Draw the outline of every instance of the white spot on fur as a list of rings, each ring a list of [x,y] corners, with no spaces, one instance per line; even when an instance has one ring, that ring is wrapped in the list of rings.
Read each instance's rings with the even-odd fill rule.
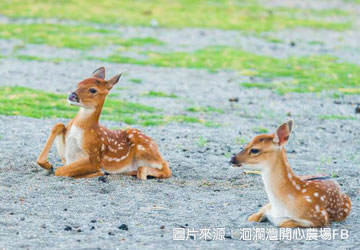
[[[142,145],[138,145],[137,148],[139,150],[145,151],[145,149]]]

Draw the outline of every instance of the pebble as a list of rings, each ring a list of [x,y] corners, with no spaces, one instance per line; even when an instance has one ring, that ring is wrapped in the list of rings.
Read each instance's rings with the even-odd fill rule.
[[[119,226],[118,229],[128,231],[128,226],[125,224],[123,224]]]

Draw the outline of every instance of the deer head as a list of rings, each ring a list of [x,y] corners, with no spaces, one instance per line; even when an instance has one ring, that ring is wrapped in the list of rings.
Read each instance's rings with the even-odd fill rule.
[[[233,157],[230,162],[233,166],[240,167],[243,165],[247,165],[249,169],[259,170],[263,170],[267,166],[268,166],[270,161],[276,159],[277,155],[283,147],[288,141],[291,132],[293,127],[293,121],[289,120],[288,122],[284,123],[280,126],[277,129],[273,134],[264,134],[256,136],[244,149]]]
[[[68,102],[72,105],[79,106],[83,108],[93,108],[102,107],[103,104],[108,93],[119,80],[123,73],[116,75],[109,80],[105,80],[105,67],[100,67],[93,72],[92,77],[86,79],[78,83],[76,91],[69,94],[68,98]]]

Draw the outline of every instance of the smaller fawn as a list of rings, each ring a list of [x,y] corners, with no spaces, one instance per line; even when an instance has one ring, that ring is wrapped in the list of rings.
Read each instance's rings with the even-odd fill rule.
[[[57,168],[55,172],[55,176],[64,176],[78,178],[94,177],[103,175],[102,169],[110,173],[118,173],[137,176],[138,179],[145,179],[149,176],[160,178],[168,178],[172,175],[168,164],[162,157],[155,142],[150,137],[146,136],[137,129],[117,130],[116,131],[108,129],[98,123],[105,99],[109,92],[120,79],[121,74],[115,76],[108,80],[105,80],[105,68],[101,67],[93,72],[93,76],[80,82],[77,86],[77,90],[68,96],[68,102],[72,105],[81,107],[78,113],[66,126],[60,122],[53,127],[44,147],[37,160],[38,164],[45,169],[52,170],[52,166],[48,161],[48,154],[55,139],[56,139],[57,149],[64,166]]]
[[[337,182],[332,180],[326,176],[309,176],[297,177],[292,171],[288,162],[284,146],[288,140],[293,127],[293,121],[291,120],[278,127],[274,134],[265,134],[257,136],[239,153],[232,158],[230,162],[233,166],[237,166],[248,165],[248,169],[259,170],[262,172],[262,176],[269,203],[260,209],[260,211],[250,216],[248,220],[254,222],[260,222],[268,219],[274,224],[280,227],[321,227],[329,225],[333,221],[342,221],[349,215],[351,208],[351,202],[348,196],[341,191]]]

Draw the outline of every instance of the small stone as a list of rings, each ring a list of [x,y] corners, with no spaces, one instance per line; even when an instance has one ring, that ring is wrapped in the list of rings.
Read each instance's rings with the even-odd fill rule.
[[[23,221],[25,220],[25,217],[21,217],[20,220]]]
[[[72,227],[70,226],[65,226],[64,230],[67,231],[71,231],[72,229]]]
[[[165,226],[163,225],[159,227],[161,228],[159,229],[165,229]]]
[[[295,47],[296,45],[297,44],[293,41],[291,41],[290,44],[290,46]]]
[[[67,207],[66,209],[65,207],[64,211],[68,211]]]
[[[96,223],[96,220],[94,219],[90,221],[92,222],[90,223]]]
[[[128,226],[125,224],[123,224],[119,226],[118,229],[128,231]]]
[[[100,181],[104,183],[105,183],[107,182],[107,178],[104,176],[100,176],[99,178],[98,176],[98,181]]]
[[[229,98],[229,102],[239,102],[239,98],[235,97],[236,98]]]
[[[94,230],[95,228],[93,225],[90,229],[90,230]]]
[[[115,234],[112,232],[108,232],[108,235],[114,236]]]
[[[358,113],[356,114],[360,113],[360,105],[358,105],[355,109],[355,113]]]

